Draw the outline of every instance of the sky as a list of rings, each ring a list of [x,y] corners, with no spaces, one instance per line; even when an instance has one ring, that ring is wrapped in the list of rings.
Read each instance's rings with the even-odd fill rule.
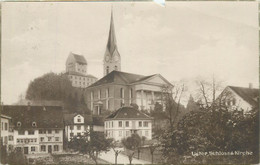
[[[117,2],[113,3],[95,2],[65,2],[61,3],[29,2],[2,3],[2,47],[1,58],[2,62],[1,71],[1,101],[5,104],[11,104],[16,102],[20,94],[25,94],[28,84],[35,78],[49,72],[59,73],[65,71],[65,62],[70,52],[83,55],[88,63],[88,73],[102,79],[103,74],[103,61],[109,30],[111,9],[113,6],[114,22],[118,48],[121,58],[121,71],[145,75],[160,74],[171,82],[190,81],[199,76],[215,76],[224,81],[226,85],[242,86],[247,87],[249,83],[253,83],[254,87],[258,87],[258,55],[259,51],[258,18],[258,2],[204,2],[166,2],[165,8],[152,2]]]

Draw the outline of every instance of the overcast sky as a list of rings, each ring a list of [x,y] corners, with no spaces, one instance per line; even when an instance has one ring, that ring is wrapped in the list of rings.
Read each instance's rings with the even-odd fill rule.
[[[121,69],[126,72],[147,75],[159,73],[171,82],[184,79],[188,80],[198,76],[209,76],[214,75],[225,81],[226,85],[247,86],[250,81],[258,88],[258,9],[257,2],[167,2],[165,8],[150,2],[127,3],[123,2],[113,3],[114,22],[118,47],[121,57]],[[31,3],[2,3],[2,58],[1,79],[2,100],[6,105],[16,102],[20,94],[26,91],[30,81],[39,76],[51,71],[58,73],[65,70],[65,62],[70,52],[84,55],[88,63],[88,73],[100,78],[103,76],[103,61],[108,35],[110,21],[111,3],[92,2],[74,3],[43,3],[39,2]]]

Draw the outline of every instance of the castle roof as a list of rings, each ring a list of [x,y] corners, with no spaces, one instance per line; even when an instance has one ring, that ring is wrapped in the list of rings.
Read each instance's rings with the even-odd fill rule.
[[[30,129],[41,128],[52,129],[50,128],[62,129],[63,127],[63,122],[62,107],[60,106],[38,106],[10,105],[3,105],[5,106],[1,106],[1,114],[3,114],[11,117],[12,119],[12,123],[16,129]],[[34,122],[37,125],[33,125]],[[18,123],[22,124],[20,125],[20,127]]]
[[[149,116],[132,107],[133,106],[124,106],[126,107],[122,107],[117,110],[113,113],[107,117],[106,118],[105,120],[122,119],[128,119],[126,120],[133,119],[144,119],[149,120],[153,119]]]
[[[83,55],[73,54],[75,53],[70,53],[74,58],[76,62],[80,64],[84,64],[87,65],[87,62],[84,56]]]
[[[257,100],[259,97],[259,89],[253,88],[238,87],[232,86],[227,86],[231,89],[238,95],[242,98],[247,102],[253,106],[255,107],[258,106],[259,102]]]

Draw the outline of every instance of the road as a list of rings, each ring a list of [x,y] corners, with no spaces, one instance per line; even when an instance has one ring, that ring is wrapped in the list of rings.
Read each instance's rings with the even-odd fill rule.
[[[116,163],[115,162],[115,154],[113,150],[111,148],[111,150],[105,153],[106,152],[101,153],[99,157],[100,158],[112,164]],[[119,154],[117,158],[117,164],[129,164],[129,160],[128,157],[122,154]],[[139,160],[135,158],[133,158],[132,163],[133,164],[150,164],[152,163],[147,161],[141,160]]]

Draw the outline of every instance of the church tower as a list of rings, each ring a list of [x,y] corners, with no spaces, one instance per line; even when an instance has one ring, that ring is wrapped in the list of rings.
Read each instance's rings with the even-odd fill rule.
[[[117,48],[117,46],[115,32],[113,18],[113,13],[111,10],[111,17],[110,28],[109,33],[108,40],[106,48],[106,52],[105,53],[103,62],[104,72],[104,76],[113,71],[114,70],[121,71],[121,58]]]

